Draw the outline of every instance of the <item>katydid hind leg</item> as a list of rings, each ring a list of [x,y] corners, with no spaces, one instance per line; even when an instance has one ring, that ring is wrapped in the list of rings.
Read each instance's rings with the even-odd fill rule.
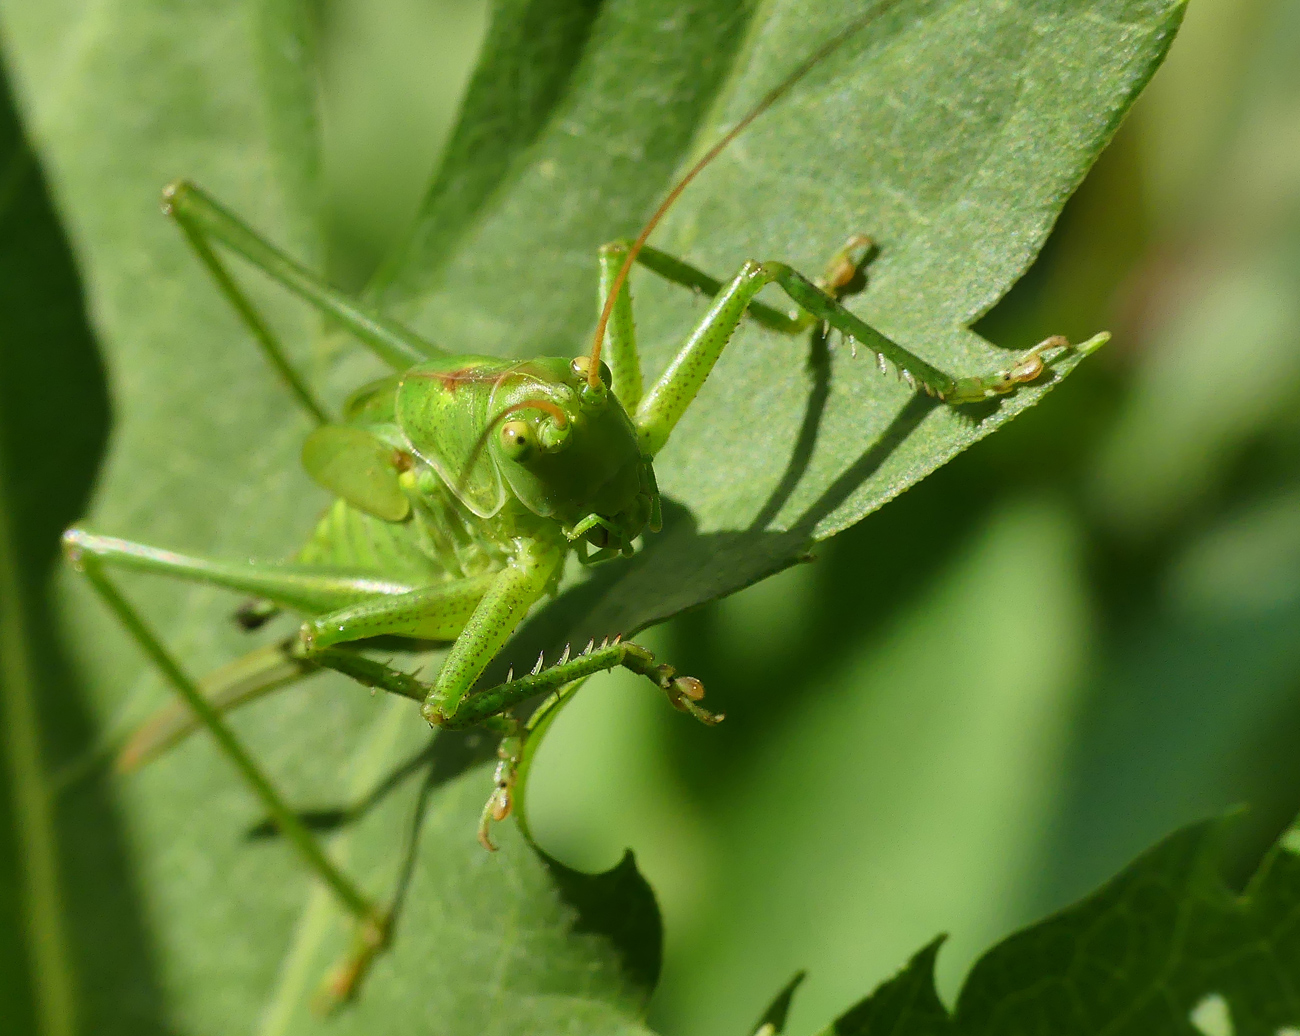
[[[270,693],[296,684],[319,671],[319,667],[303,658],[296,648],[296,640],[289,640],[259,647],[199,679],[196,685],[217,711],[223,714],[259,699]],[[202,723],[185,701],[173,697],[130,735],[117,751],[114,767],[119,773],[129,773],[144,766],[176,746],[201,727]]]
[[[439,355],[443,352],[405,327],[363,307],[271,244],[194,184],[180,180],[164,189],[163,211],[175,219],[225,295],[260,342],[273,366],[289,381],[299,399],[311,396],[287,362],[283,348],[262,318],[216,256],[212,243],[218,242],[325,315],[338,322],[382,360],[399,371]],[[313,413],[323,424],[324,414],[317,406]]]
[[[151,573],[220,587],[236,592],[256,595],[260,600],[301,613],[316,614],[334,611],[371,598],[397,596],[417,589],[410,584],[367,574],[325,570],[318,566],[278,562],[233,562],[171,551],[132,541],[94,534],[75,526],[63,533],[64,552],[75,565],[83,558],[92,558],[105,566]]]
[[[387,943],[390,925],[389,915],[379,907],[327,856],[316,837],[308,830],[243,745],[224,718],[165,647],[158,636],[111,581],[98,557],[83,554],[75,563],[106,606],[172,689],[183,698],[215,741],[222,755],[231,763],[296,852],[299,858],[329,889],[354,922],[354,945],[348,960],[333,974],[330,996],[340,999],[354,991],[356,983],[346,984],[338,976],[362,976],[373,958]]]
[[[327,424],[330,419],[325,408],[290,359],[279,336],[249,297],[240,287],[212,247],[210,238],[202,224],[190,218],[183,209],[172,203],[178,189],[170,186],[164,193],[164,212],[175,218],[192,250],[209,273],[220,292],[254,338],[268,363],[284,383],[297,402],[317,424]]]

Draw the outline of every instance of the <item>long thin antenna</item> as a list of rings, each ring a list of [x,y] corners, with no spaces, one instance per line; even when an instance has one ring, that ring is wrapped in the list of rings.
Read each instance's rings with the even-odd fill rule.
[[[606,297],[595,332],[588,374],[588,385],[595,389],[600,383],[600,352],[615,301],[626,281],[631,267],[654,229],[692,180],[755,120],[791,89],[815,67],[857,32],[896,5],[899,0],[883,0],[869,12],[842,30],[819,48],[780,83],[767,93],[744,117],[713,145],[679,180],[648,220],[630,247]]]

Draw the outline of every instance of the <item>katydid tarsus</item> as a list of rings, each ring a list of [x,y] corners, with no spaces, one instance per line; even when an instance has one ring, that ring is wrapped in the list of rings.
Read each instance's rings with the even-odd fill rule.
[[[480,826],[480,840],[490,849],[489,825],[508,817],[524,732],[512,708],[619,665],[648,678],[680,709],[709,724],[722,719],[702,707],[703,685],[620,638],[562,655],[555,664],[482,688],[479,679],[531,608],[554,589],[571,550],[585,565],[632,554],[642,533],[659,531],[661,510],[653,463],[744,318],[790,335],[815,327],[832,328],[915,388],[951,406],[982,401],[1037,379],[1071,345],[1050,337],[1004,370],[976,377],[952,377],[871,328],[840,302],[873,250],[868,238],[856,234],[832,256],[823,276],[811,281],[782,262],[748,262],[726,283],[645,244],[648,236],[682,190],[729,142],[879,9],[832,39],[769,93],[680,179],[634,241],[606,244],[598,253],[602,305],[592,348],[576,358],[507,359],[446,353],[406,328],[350,299],[266,241],[197,187],[182,181],[164,191],[164,211],[174,220],[295,398],[316,424],[303,446],[307,474],[335,497],[304,547],[287,563],[227,563],[73,529],[64,536],[66,552],[184,702],[141,728],[118,760],[124,770],[146,761],[201,726],[213,736],[309,868],[322,879],[357,923],[354,950],[326,983],[332,1000],[349,998],[389,934],[390,916],[337,867],[239,742],[222,715],[227,709],[327,668],[371,686],[416,699],[430,725],[454,729],[481,726],[501,735],[497,771]],[[303,617],[296,638],[257,650],[199,682],[187,674],[109,578],[111,568],[131,569],[211,584],[254,597],[238,616],[250,628],[285,610]],[[290,363],[279,339],[225,266],[217,248],[232,252],[338,323],[396,372],[355,392],[334,418]],[[713,304],[661,375],[643,391],[627,277],[635,262],[674,283],[712,296]],[[376,636],[452,644],[440,670],[430,682],[361,652]],[[777,285],[795,305],[788,313],[755,301],[766,285]],[[1100,335],[1077,349],[1090,352],[1106,339]]]

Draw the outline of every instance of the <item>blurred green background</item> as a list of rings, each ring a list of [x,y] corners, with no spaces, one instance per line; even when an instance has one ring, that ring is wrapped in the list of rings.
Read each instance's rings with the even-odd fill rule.
[[[1240,883],[1300,805],[1300,411],[1293,404],[1300,382],[1300,0],[1194,0],[1167,62],[1066,211],[1040,260],[979,328],[999,343],[1113,330],[1115,340],[1046,402],[819,551],[819,560],[680,618],[645,638],[685,671],[708,675],[710,704],[729,713],[723,727],[703,730],[617,676],[593,682],[562,715],[542,749],[530,786],[531,823],[544,848],[577,867],[605,869],[632,845],[666,915],[666,965],[651,1022],[669,1035],[737,1031],[798,968],[810,969],[789,1028],[806,1033],[855,1001],[939,931],[953,935],[940,960],[943,989],[950,997],[973,958],[1006,933],[1084,894],[1178,824],[1248,803],[1228,859],[1228,879]],[[330,275],[343,286],[361,286],[417,210],[488,20],[485,0],[323,0],[318,10]],[[12,912],[10,886],[0,880],[0,917]]]

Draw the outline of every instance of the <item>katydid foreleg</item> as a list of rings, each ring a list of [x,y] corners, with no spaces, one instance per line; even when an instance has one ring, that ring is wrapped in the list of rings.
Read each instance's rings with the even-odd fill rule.
[[[286,687],[318,672],[320,667],[302,657],[297,639],[261,646],[197,680],[199,690],[218,712],[224,713],[253,701],[273,691]],[[117,751],[115,765],[118,772],[125,773],[139,769],[178,744],[201,726],[200,720],[184,701],[174,699],[135,731]]]
[[[523,748],[522,730],[510,711],[515,706],[600,672],[622,667],[648,679],[663,691],[674,707],[711,726],[722,721],[722,714],[713,714],[698,704],[704,689],[697,679],[679,676],[672,666],[655,662],[653,654],[641,646],[616,639],[612,644],[607,641],[598,646],[591,642],[574,658],[567,647],[556,664],[547,669],[540,655],[533,672],[517,678],[510,672],[502,684],[466,695],[452,716],[436,716],[432,721],[451,730],[483,726],[501,735],[493,791],[482,813],[478,839],[489,850],[494,848],[489,835],[490,822],[503,820],[511,813],[513,789]],[[437,689],[398,669],[360,655],[325,649],[314,656],[315,663],[338,671],[363,684],[419,700],[426,697],[425,715],[429,715],[428,701],[437,700]]]
[[[641,366],[636,345],[631,296],[628,282],[624,280],[614,304],[607,327],[609,342],[609,363],[611,370],[612,391],[628,414],[635,412],[643,391]],[[599,298],[602,306],[624,262],[628,248],[627,242],[616,242],[603,246],[598,252],[599,270]]]
[[[868,236],[852,235],[827,263],[823,276],[814,282],[837,300],[859,287],[864,268],[876,253],[876,246]],[[706,296],[714,297],[723,289],[723,282],[689,263],[649,245],[644,245],[637,253],[635,261],[667,281]],[[763,327],[786,334],[796,334],[810,328],[817,320],[805,310],[789,314],[755,300],[748,307],[747,316]],[[626,241],[616,241],[601,248],[601,294],[602,302],[632,244]],[[612,314],[609,329],[611,352],[616,356],[619,349],[619,328],[631,325],[630,293],[626,305],[621,297]],[[618,363],[612,356],[611,363],[615,372],[615,390],[618,395]],[[640,391],[631,405],[619,395],[630,413],[640,398]],[[628,314],[620,320],[621,308],[626,308]]]

